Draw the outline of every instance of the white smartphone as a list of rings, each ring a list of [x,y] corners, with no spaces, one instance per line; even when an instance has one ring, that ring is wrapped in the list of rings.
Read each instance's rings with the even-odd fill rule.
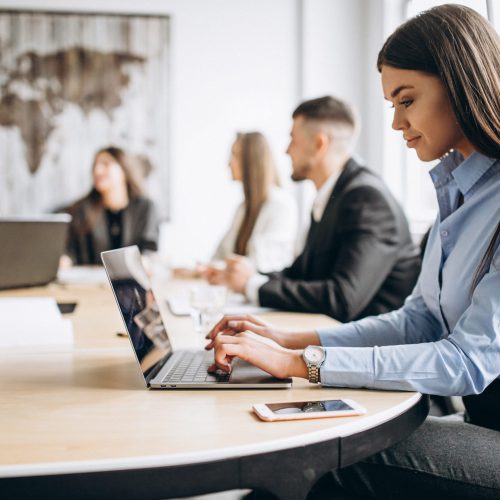
[[[292,420],[334,417],[340,417],[362,415],[366,413],[366,409],[355,401],[348,399],[331,399],[329,400],[324,400],[293,402],[274,403],[256,404],[252,406],[253,410],[262,420],[269,421]]]

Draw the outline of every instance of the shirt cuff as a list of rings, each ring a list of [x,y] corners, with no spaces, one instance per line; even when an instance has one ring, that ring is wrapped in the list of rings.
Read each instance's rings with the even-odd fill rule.
[[[254,274],[247,282],[245,289],[245,294],[248,300],[254,305],[260,306],[259,299],[259,291],[260,287],[269,281],[269,277],[261,274]]]

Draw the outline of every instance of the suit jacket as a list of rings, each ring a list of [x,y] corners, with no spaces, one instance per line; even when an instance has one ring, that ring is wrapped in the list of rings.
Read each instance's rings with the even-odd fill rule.
[[[343,322],[390,311],[400,307],[413,288],[420,270],[420,257],[417,248],[413,245],[405,216],[401,208],[380,178],[351,159],[347,163],[334,188],[323,215],[318,223],[312,222],[303,251],[289,267],[278,273],[269,274],[270,280],[259,288],[259,301],[261,305],[285,310],[326,314]]]
[[[76,264],[101,264],[100,252],[112,249],[109,234],[108,226],[104,209],[100,208],[90,231],[85,230],[90,212],[92,203],[89,197],[85,197],[66,210],[73,218],[70,228],[67,249],[68,254]],[[124,209],[122,217],[122,246],[127,246],[137,244],[141,250],[157,250],[159,232],[157,216],[153,202],[145,197],[136,197],[131,199],[128,206]]]

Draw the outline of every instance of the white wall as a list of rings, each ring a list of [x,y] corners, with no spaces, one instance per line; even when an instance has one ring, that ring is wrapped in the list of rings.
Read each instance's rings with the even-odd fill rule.
[[[363,114],[365,109],[364,90],[366,66],[363,42],[366,36],[364,10],[369,3],[365,1],[325,0],[313,0],[304,2],[303,31],[303,98],[313,98],[323,95],[332,94],[351,103]],[[358,143],[359,149],[364,150],[365,133],[363,129]]]
[[[0,8],[132,13],[161,13],[171,15],[171,178],[172,220],[163,225],[162,248],[165,255],[178,263],[208,258],[228,224],[241,195],[239,188],[230,181],[227,165],[230,144],[236,130],[262,130],[270,139],[282,176],[288,179],[290,164],[284,152],[288,143],[292,112],[300,99],[332,94],[351,101],[359,110],[365,126],[359,140],[358,153],[376,170],[381,170],[382,155],[381,126],[381,97],[375,64],[376,52],[381,44],[383,35],[373,22],[384,2],[379,0],[144,0],[140,3],[130,0],[75,0],[70,3],[62,0],[0,0]],[[305,191],[289,184],[289,188],[298,192]]]

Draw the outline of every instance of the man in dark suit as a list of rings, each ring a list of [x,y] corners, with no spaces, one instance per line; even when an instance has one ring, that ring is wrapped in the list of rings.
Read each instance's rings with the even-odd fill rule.
[[[361,166],[351,157],[357,130],[357,125],[352,109],[340,100],[327,96],[302,103],[294,112],[290,144],[287,151],[291,158],[293,169],[292,179],[298,181],[309,179],[314,183],[318,192],[312,209],[311,224],[303,251],[290,266],[282,271],[265,275],[257,273],[243,256],[228,258],[226,276],[227,285],[235,291],[245,293],[252,302],[265,306],[284,310],[327,314],[343,322],[378,314],[398,308],[410,293],[416,281],[420,268],[419,252],[412,243],[407,222],[402,210],[381,179],[365,167]]]

